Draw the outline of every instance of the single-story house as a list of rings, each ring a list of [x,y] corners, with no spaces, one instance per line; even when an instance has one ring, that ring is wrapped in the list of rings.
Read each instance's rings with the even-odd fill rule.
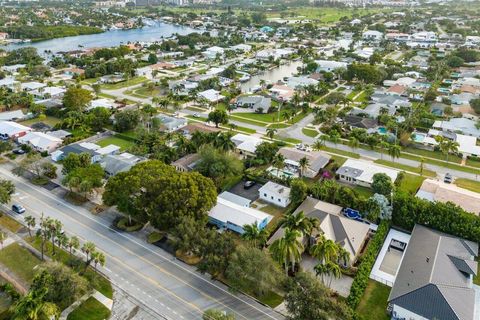
[[[461,117],[463,118],[453,118],[447,121],[443,121],[439,120],[435,121],[432,127],[439,130],[454,132],[459,132],[465,135],[474,136],[480,139],[480,130],[476,126],[476,121]]]
[[[384,36],[383,33],[375,30],[368,30],[364,32],[363,31],[362,37],[363,39],[368,40],[378,41],[382,40]]]
[[[108,109],[112,109],[116,108],[116,104],[114,100],[112,99],[104,98],[100,98],[98,99],[92,100],[90,103],[90,107],[89,105],[88,110],[91,110],[100,107]]]
[[[287,80],[287,86],[293,89],[303,88],[309,86],[316,86],[318,85],[318,81],[314,79],[304,76],[300,76],[296,77],[289,77]]]
[[[159,116],[155,116],[161,121],[161,127],[160,129],[164,131],[171,132],[178,130],[184,127],[189,123],[186,119],[182,118],[173,117],[164,115],[157,115]]]
[[[270,93],[272,97],[273,98],[279,101],[285,101],[283,102],[289,101],[293,96],[295,92],[295,90],[294,89],[285,85],[279,84],[274,84],[269,90]]]
[[[204,51],[202,53],[203,56],[208,59],[215,59],[218,57],[223,57],[225,50],[226,49],[217,46],[213,46],[213,47],[208,48]]]
[[[273,217],[270,215],[261,211],[251,208],[242,206],[233,202],[224,199],[220,197],[217,198],[217,204],[209,211],[209,222],[222,229],[230,230],[240,234],[244,233],[243,227],[246,225],[256,224],[259,229],[262,230],[266,227],[268,223]]]
[[[42,132],[29,132],[23,136],[22,136],[17,139],[19,143],[31,146],[34,149],[40,152],[46,152],[50,153],[57,149],[62,143],[62,139],[58,138]]]
[[[197,152],[193,154],[189,154],[173,162],[172,164],[176,169],[177,171],[182,172],[188,172],[194,170],[194,169],[200,158],[200,156]]]
[[[256,150],[257,146],[263,142],[265,142],[263,140],[254,136],[242,134],[240,133],[235,135],[230,139],[234,142],[235,146],[236,145],[235,149],[238,153],[244,157],[254,157],[255,155]]]
[[[308,241],[313,242],[320,233],[323,233],[326,238],[334,241],[350,253],[350,258],[349,265],[352,265],[358,257],[368,238],[370,227],[369,225],[346,217],[342,214],[342,207],[322,201],[309,196],[304,201],[293,213],[295,215],[303,211],[306,217],[312,217],[317,218],[320,222],[318,234],[312,234],[312,238],[305,237],[304,242]],[[284,229],[280,227],[268,241],[267,245],[284,236]]]
[[[348,65],[349,64],[345,62],[341,62],[330,60],[314,60],[317,65],[316,73],[317,72],[332,72],[338,69],[346,69]]]
[[[255,95],[249,95],[245,96],[242,96],[238,97],[235,103],[235,106],[244,108],[248,108],[252,109],[256,111],[258,110],[262,110],[263,114],[267,112],[271,106],[271,98],[263,97],[265,96]]]
[[[363,129],[370,130],[368,131],[374,130],[378,127],[378,123],[376,119],[368,118],[363,117],[354,115],[348,115],[344,117],[343,121],[351,127],[361,128]]]
[[[100,164],[104,169],[107,176],[113,176],[121,172],[124,172],[129,170],[135,165],[141,161],[142,159],[136,156],[129,153],[124,153],[120,154],[111,154],[107,155],[101,160]]]
[[[43,88],[47,87],[47,85],[43,83],[32,81],[34,82],[29,82],[21,83],[20,86],[21,90],[24,91],[30,92],[31,91],[37,91]]]
[[[0,139],[6,140],[9,139],[15,139],[25,135],[26,134],[32,130],[31,128],[12,121],[2,121],[4,122],[0,122]]]
[[[450,202],[462,207],[465,211],[480,215],[480,193],[461,188],[453,184],[447,184],[441,181],[430,179],[426,179],[422,184],[416,195],[416,196],[425,200],[443,202],[443,203]]]
[[[218,195],[218,197],[223,199],[234,203],[243,207],[250,207],[252,200],[246,198],[238,195],[237,194],[226,191],[224,191]]]
[[[0,121],[8,121],[21,120],[25,118],[27,116],[23,114],[22,110],[16,110],[12,111],[0,112]]]
[[[221,95],[219,91],[213,89],[209,89],[198,93],[198,95],[199,97],[204,99],[211,103],[213,103],[221,101],[225,99],[225,96]]]
[[[73,153],[77,154],[86,153],[90,154],[92,157],[92,161],[93,163],[93,158],[95,154],[95,151],[100,149],[101,147],[93,143],[73,143],[71,144],[66,146],[54,152],[52,152],[51,157],[53,161],[57,162],[63,159],[69,155],[67,154]]]
[[[319,151],[304,151],[297,149],[288,147],[284,147],[279,150],[279,154],[283,155],[285,159],[285,166],[288,170],[296,173],[301,174],[306,177],[313,178],[330,162],[331,156],[323,152]],[[308,161],[307,168],[302,172],[300,172],[302,169],[300,165],[300,160],[305,157]]]
[[[62,98],[64,94],[66,91],[66,89],[61,87],[51,86],[53,87],[43,87],[39,89],[35,90],[31,92],[37,100],[38,99],[49,99],[54,98],[58,99]]]
[[[370,187],[373,182],[373,176],[378,173],[383,173],[390,177],[392,182],[396,182],[395,181],[399,172],[400,171],[377,165],[373,163],[360,160],[352,159],[347,159],[347,160],[336,172],[336,173],[341,181],[362,186],[366,187]]]
[[[280,207],[287,207],[290,203],[290,188],[273,182],[269,181],[259,189],[259,198],[264,201],[271,203]]]
[[[391,312],[392,319],[405,319],[422,320],[426,319],[471,320],[476,320],[480,318],[480,288],[473,285],[473,277],[477,274],[478,264],[475,259],[478,255],[478,243],[440,232],[417,224],[414,228],[388,299],[388,308]]]

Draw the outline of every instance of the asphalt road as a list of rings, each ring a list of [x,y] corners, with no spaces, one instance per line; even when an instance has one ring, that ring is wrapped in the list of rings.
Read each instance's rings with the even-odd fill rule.
[[[110,228],[110,222],[103,218],[93,215],[85,209],[71,205],[43,188],[31,184],[22,178],[17,177],[4,167],[0,167],[0,177],[11,180],[15,183],[17,192],[13,197],[12,202],[22,204],[27,210],[26,215],[31,215],[39,217],[41,213],[61,221],[67,234],[76,235],[83,241],[93,241],[99,250],[103,251],[106,255],[107,263],[103,271],[115,284],[141,302],[152,311],[157,313],[159,319],[201,319],[204,309],[215,308],[235,314],[236,319],[284,319],[284,317],[273,310],[243,295],[235,295],[229,292],[227,287],[220,283],[211,281],[208,275],[201,275],[193,268],[175,259],[169,254],[157,247],[147,244],[128,234],[118,232]]]

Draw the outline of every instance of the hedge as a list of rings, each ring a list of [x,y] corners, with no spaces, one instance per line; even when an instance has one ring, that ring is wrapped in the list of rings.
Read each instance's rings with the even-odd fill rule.
[[[417,223],[458,237],[467,239],[476,242],[480,242],[480,217],[472,213],[466,212],[460,207],[452,203],[432,202],[424,200],[403,192],[396,192],[394,199],[394,208],[392,218],[392,224],[406,230],[412,230]]]
[[[366,251],[358,268],[358,270],[351,287],[350,293],[347,299],[347,304],[354,310],[356,309],[362,297],[367,286],[370,274],[378,254],[381,248],[388,233],[390,227],[390,223],[384,219],[379,225],[376,233],[370,242]]]

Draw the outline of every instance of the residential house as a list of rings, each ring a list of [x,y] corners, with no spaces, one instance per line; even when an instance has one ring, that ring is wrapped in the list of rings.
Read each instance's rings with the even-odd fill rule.
[[[321,151],[305,151],[293,148],[287,147],[283,147],[278,151],[285,159],[285,168],[289,171],[299,175],[302,175],[306,177],[313,178],[330,162],[331,156]],[[306,168],[302,169],[300,164],[301,158],[305,158],[308,160],[308,164]]]
[[[269,181],[259,189],[259,198],[264,201],[268,202],[280,207],[287,207],[290,203],[290,188],[273,182]]]
[[[279,84],[275,84],[269,90],[270,93],[273,99],[284,102],[290,101],[293,96],[295,92],[296,91],[292,88],[285,85]]]
[[[261,231],[266,227],[268,223],[274,217],[259,210],[258,210],[240,205],[225,199],[218,197],[216,205],[209,211],[209,222],[214,225],[223,230],[230,230],[240,234],[244,233],[243,227],[246,225],[250,225],[255,224]]]
[[[378,123],[376,119],[362,117],[354,115],[348,115],[343,118],[343,122],[351,127],[366,129],[369,133],[371,133],[375,132],[378,126]]]
[[[173,162],[171,165],[175,167],[177,171],[182,172],[189,172],[193,170],[200,159],[200,155],[197,153],[193,153],[195,154],[189,154]]]
[[[236,152],[243,156],[244,158],[249,157],[254,157],[255,155],[256,150],[257,146],[263,142],[265,142],[263,140],[257,137],[249,135],[247,135],[239,133],[239,134],[234,135],[231,139],[234,143],[236,147],[235,148]]]
[[[171,132],[178,130],[184,127],[189,123],[186,119],[182,118],[173,117],[161,114],[155,117],[159,119],[161,123],[161,125],[160,130],[164,131]]]
[[[47,85],[43,83],[32,81],[34,82],[28,82],[22,83],[21,82],[20,87],[22,91],[31,92],[35,91],[36,92],[41,89],[47,87]]]
[[[399,171],[378,165],[371,162],[367,162],[362,160],[348,159],[336,172],[340,180],[340,181],[365,187],[370,187],[373,182],[373,176],[378,173],[386,174],[390,178],[392,182],[395,182]]]
[[[425,179],[416,195],[419,198],[430,201],[443,202],[443,203],[450,202],[462,207],[466,211],[480,216],[480,193],[461,188],[453,184],[447,184],[441,181],[430,179]]]
[[[219,91],[213,89],[209,89],[198,93],[198,96],[204,99],[210,103],[215,103],[221,101],[225,99],[225,96],[221,95]]]
[[[266,97],[258,95],[249,95],[245,96],[241,96],[237,98],[235,103],[234,103],[236,107],[247,108],[249,108],[257,112],[267,113],[271,106],[271,98]]]
[[[302,76],[298,76],[300,77],[289,77],[287,80],[287,86],[293,89],[303,88],[309,86],[315,86],[315,88],[318,84],[318,81],[314,79],[308,77]]]
[[[210,59],[212,60],[217,58],[218,57],[223,57],[224,55],[225,49],[222,48],[217,46],[212,46],[214,47],[207,48],[204,52],[203,50],[202,54],[205,58]]]
[[[317,72],[332,72],[338,69],[346,69],[348,65],[349,64],[345,62],[341,62],[330,60],[314,60],[317,65],[316,73]]]
[[[56,150],[62,143],[62,139],[50,135],[46,133],[40,132],[29,132],[26,134],[18,138],[18,142],[21,144],[29,145],[35,150],[39,152],[46,152],[50,153]]]
[[[432,127],[439,130],[451,132],[458,132],[463,134],[480,138],[480,129],[476,127],[477,122],[473,120],[461,117],[463,118],[453,118],[449,120],[445,121],[441,120],[435,121]]]
[[[218,195],[218,197],[223,199],[234,203],[243,207],[250,207],[252,200],[248,199],[233,193],[226,191],[224,191]]]
[[[138,163],[142,161],[142,159],[136,156],[129,153],[123,153],[119,154],[111,154],[107,155],[101,160],[100,164],[104,170],[107,176],[114,176],[119,173],[128,171],[134,166]]]
[[[22,110],[16,110],[12,111],[0,112],[0,122],[3,121],[12,121],[25,119],[27,116],[28,115],[24,115]]]
[[[4,122],[0,122],[0,139],[6,140],[9,139],[16,139],[25,135],[32,130],[31,128],[12,121],[2,121]]]
[[[362,37],[364,40],[375,41],[380,41],[382,40],[384,36],[383,33],[375,30],[368,30],[362,33]]]
[[[388,309],[392,315],[392,319],[403,319],[422,320],[426,319],[453,320],[476,320],[480,318],[480,288],[473,285],[473,278],[477,273],[478,263],[474,260],[478,255],[478,243],[473,242],[437,231],[417,224],[414,228],[388,299]]]
[[[20,82],[15,80],[13,77],[6,77],[2,79],[0,79],[0,87],[4,87],[12,91],[15,91],[16,89],[20,84]]]
[[[350,255],[350,260],[346,265],[353,265],[366,243],[370,232],[370,225],[345,217],[342,213],[342,207],[336,205],[321,201],[312,197],[308,196],[300,206],[295,211],[292,215],[297,215],[302,211],[306,217],[317,218],[320,222],[319,231],[303,238],[305,243],[312,242],[322,233],[326,238],[333,241],[345,249]],[[280,228],[274,234],[267,242],[268,245],[284,236],[284,228]]]

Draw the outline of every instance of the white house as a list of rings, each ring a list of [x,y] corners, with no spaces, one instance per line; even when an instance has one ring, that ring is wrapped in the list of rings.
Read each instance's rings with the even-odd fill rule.
[[[204,51],[202,53],[203,56],[208,59],[216,59],[218,56],[223,57],[224,53],[225,50],[222,48],[217,46],[213,46],[213,47],[208,48]]]
[[[209,89],[198,93],[198,96],[206,100],[211,103],[213,103],[221,101],[225,99],[225,96],[221,95],[219,91],[213,89]]]
[[[231,230],[240,234],[244,233],[243,227],[246,225],[250,225],[255,224],[261,231],[266,227],[268,223],[273,217],[270,215],[258,210],[240,205],[224,199],[218,196],[217,203],[209,212],[209,222],[215,225],[221,229]]]
[[[51,86],[53,87],[43,87],[38,89],[31,92],[37,99],[58,98],[62,98],[64,94],[66,91],[66,89],[61,87]]]
[[[32,81],[34,82],[29,82],[21,83],[20,86],[21,90],[29,92],[29,91],[33,91],[41,89],[47,87],[47,85],[43,83]]]
[[[232,142],[234,142],[236,146],[236,151],[240,154],[245,157],[250,156],[255,156],[255,154],[257,146],[263,142],[263,140],[259,138],[252,136],[238,133],[231,138]]]
[[[390,177],[393,183],[396,179],[399,171],[385,167],[377,165],[376,164],[360,160],[348,159],[337,171],[336,173],[341,181],[366,187],[370,187],[373,182],[373,176],[378,173],[383,173]]]
[[[22,136],[33,130],[31,128],[11,121],[2,121],[4,122],[0,122],[0,139],[15,139]]]
[[[54,151],[62,144],[62,140],[58,138],[45,133],[39,132],[30,132],[23,136],[18,138],[18,143],[28,145],[34,149],[40,152],[46,152],[50,153]]]
[[[364,40],[379,41],[383,39],[383,33],[375,30],[368,30],[364,32],[363,31],[362,37]]]
[[[281,207],[287,207],[290,203],[290,188],[284,186],[273,182],[269,181],[259,189],[259,196],[261,200],[268,202]]]
[[[343,68],[347,68],[348,64],[345,62],[341,62],[330,60],[314,60],[317,65],[317,72],[332,72],[335,70]]]

